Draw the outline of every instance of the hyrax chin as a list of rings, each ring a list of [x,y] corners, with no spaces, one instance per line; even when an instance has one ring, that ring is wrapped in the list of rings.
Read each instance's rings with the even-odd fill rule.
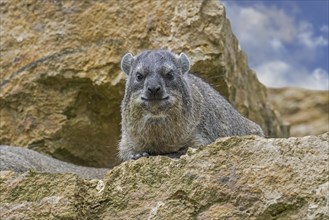
[[[187,147],[197,147],[201,145],[209,144],[219,137],[250,134],[263,135],[261,128],[256,124],[240,115],[223,97],[208,84],[192,74],[189,73],[190,65],[188,57],[183,53],[177,55],[167,50],[150,50],[142,52],[135,57],[129,52],[122,58],[121,67],[127,77],[126,82],[125,95],[121,105],[122,123],[122,135],[119,147],[120,156],[123,160],[134,159],[144,156],[164,154],[172,156],[179,156],[185,151]]]

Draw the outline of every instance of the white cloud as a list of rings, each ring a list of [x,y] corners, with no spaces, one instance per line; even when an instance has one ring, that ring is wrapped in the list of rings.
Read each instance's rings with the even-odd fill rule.
[[[268,6],[261,2],[256,2],[247,6],[238,2],[228,1],[223,2],[226,7],[227,16],[232,24],[232,28],[238,39],[242,48],[248,55],[249,64],[256,72],[261,82],[268,86],[274,87],[293,86],[301,87],[311,89],[329,89],[328,86],[329,75],[327,71],[319,67],[314,69],[314,64],[323,54],[324,48],[328,49],[328,24],[318,28],[319,34],[315,31],[315,27],[309,22],[297,19],[296,13],[301,13],[297,10],[288,11],[289,13],[282,9],[274,6]]]
[[[232,24],[236,34],[238,35],[241,40],[251,43],[254,43],[256,39],[263,42],[267,42],[273,39],[279,40],[283,42],[290,42],[293,40],[297,30],[294,25],[294,19],[285,14],[283,11],[276,8],[267,8],[262,5],[257,5],[253,7],[242,7],[234,3],[224,2],[228,9],[227,12],[229,18]]]
[[[316,68],[316,69],[312,71],[311,77],[315,80],[320,83],[321,82],[322,84],[324,89],[329,89],[329,82],[328,75],[329,73],[325,70],[320,68]]]
[[[264,63],[256,67],[255,70],[257,72],[259,80],[265,85],[268,85],[272,87],[279,87],[283,85],[288,84],[287,83],[284,76],[288,74],[291,69],[291,67],[286,63],[282,61],[276,60],[274,61],[270,61],[266,63]]]
[[[278,50],[282,50],[284,47],[282,41],[281,41],[278,39],[272,39],[270,42],[270,44],[272,48],[272,49],[277,51]]]
[[[326,39],[322,36],[314,36],[314,32],[312,24],[302,21],[304,22],[300,22],[300,24],[297,38],[300,42],[301,43],[306,46],[311,48],[315,48],[319,46],[327,46],[328,44],[328,39]]]
[[[260,65],[255,68],[259,79],[263,84],[272,87],[289,87],[287,86],[300,87],[315,90],[329,90],[329,84],[328,73],[324,69],[318,68],[313,70],[311,74],[303,68],[296,68],[283,61],[279,60],[271,61]]]

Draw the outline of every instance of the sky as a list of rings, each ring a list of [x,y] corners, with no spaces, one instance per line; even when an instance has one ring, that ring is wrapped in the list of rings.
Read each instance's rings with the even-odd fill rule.
[[[269,87],[298,87],[315,90],[329,90],[328,56],[329,52],[328,45],[328,29],[329,0],[221,0],[226,9],[226,16],[230,21],[233,31],[240,43],[241,48],[247,55],[250,68],[255,71],[259,80],[265,85]]]

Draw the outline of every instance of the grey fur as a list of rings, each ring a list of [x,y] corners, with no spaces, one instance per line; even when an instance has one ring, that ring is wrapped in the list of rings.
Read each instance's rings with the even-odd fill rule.
[[[208,84],[193,74],[188,73],[190,66],[187,56],[183,53],[178,56],[167,50],[152,50],[142,52],[135,57],[131,54],[124,56],[121,63],[121,67],[127,75],[125,94],[121,107],[122,121],[122,136],[119,145],[119,153],[121,158],[125,160],[138,158],[143,155],[152,155],[167,154],[173,156],[178,156],[185,152],[187,147],[196,147],[209,144],[219,137],[250,135],[254,134],[264,136],[262,129],[255,123],[244,117],[238,112],[216,91]]]
[[[122,59],[121,63],[121,67],[124,72],[128,75],[132,64],[133,59],[133,55],[131,53],[127,53]]]
[[[80,177],[89,179],[96,178],[102,178],[109,169],[100,168],[84,167],[75,165],[68,163],[52,158],[46,156],[34,151],[25,148],[17,147],[6,146],[0,145],[0,170],[10,170],[18,172],[25,172],[29,170],[33,170],[38,172],[47,173],[74,173],[80,176]]]

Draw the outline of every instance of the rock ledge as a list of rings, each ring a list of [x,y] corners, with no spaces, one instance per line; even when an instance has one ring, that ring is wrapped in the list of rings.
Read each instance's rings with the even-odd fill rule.
[[[280,139],[266,139],[253,136],[223,138],[208,146],[195,150],[190,150],[187,155],[178,160],[160,156],[125,162],[109,171],[104,180],[84,180],[73,174],[46,174],[31,172],[20,174],[9,171],[2,171],[0,186],[1,194],[0,219],[28,219],[33,218],[64,219],[220,219],[224,218],[233,219],[325,219],[329,218],[328,199],[329,188],[328,173],[329,133],[318,136],[310,136],[298,138]]]

